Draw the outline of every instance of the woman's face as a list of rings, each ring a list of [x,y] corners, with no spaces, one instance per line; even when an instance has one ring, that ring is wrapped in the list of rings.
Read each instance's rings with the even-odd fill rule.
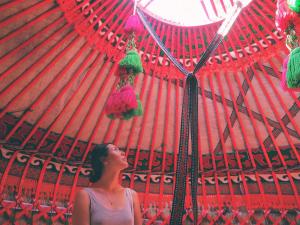
[[[108,155],[106,159],[109,165],[116,167],[119,167],[120,169],[124,169],[128,167],[128,164],[127,159],[124,152],[122,151],[116,146],[112,144],[109,144],[108,147]]]

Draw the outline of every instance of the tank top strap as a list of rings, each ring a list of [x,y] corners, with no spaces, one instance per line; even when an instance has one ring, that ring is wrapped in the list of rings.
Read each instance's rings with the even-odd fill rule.
[[[126,188],[125,190],[126,194],[126,197],[130,205],[130,210],[131,208],[132,215],[134,215],[133,200],[133,196],[132,191],[130,188]]]
[[[94,192],[91,188],[85,188],[83,189],[86,193],[87,192],[88,195],[90,200],[90,211],[93,211],[95,207],[95,205],[97,202],[97,198]]]
[[[83,191],[84,189],[85,193],[86,191],[89,196],[90,200],[95,200],[96,197],[92,189],[90,188],[84,188]]]

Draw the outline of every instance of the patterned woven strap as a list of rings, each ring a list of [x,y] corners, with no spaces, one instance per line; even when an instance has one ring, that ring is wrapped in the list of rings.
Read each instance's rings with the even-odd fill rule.
[[[222,41],[223,40],[223,36],[217,33],[216,34],[206,50],[202,55],[199,61],[196,65],[194,69],[193,74],[196,74],[200,69],[200,68],[204,66],[206,61],[207,61],[210,56],[215,50]]]
[[[180,135],[179,152],[177,164],[175,189],[173,197],[173,201],[170,224],[173,225],[178,224],[182,224],[182,219],[184,211],[186,190],[186,180],[188,168],[188,162],[189,132],[191,128],[192,150],[192,157],[191,180],[191,192],[193,205],[194,223],[196,225],[197,223],[198,212],[197,199],[197,191],[198,169],[198,95],[198,87],[197,80],[195,76],[190,73],[186,81],[186,86],[184,92],[182,111],[181,126]]]
[[[173,198],[172,209],[170,223],[171,225],[182,224],[182,219],[184,211],[186,188],[187,167],[188,161],[188,153],[189,131],[189,107],[188,103],[189,97],[189,91],[190,87],[189,82],[189,76],[187,79],[186,86],[184,92],[182,111],[181,123],[180,136],[179,150],[177,163],[175,187]]]
[[[194,225],[196,225],[198,221],[198,212],[197,195],[198,173],[198,163],[199,159],[198,154],[198,84],[197,79],[194,75],[190,74],[189,77],[190,77],[189,102],[189,119],[191,132],[192,152],[191,176],[191,193],[193,209],[194,223]]]

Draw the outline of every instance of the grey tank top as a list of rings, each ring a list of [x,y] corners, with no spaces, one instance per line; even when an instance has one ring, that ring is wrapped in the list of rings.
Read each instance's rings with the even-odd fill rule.
[[[121,209],[110,209],[104,206],[98,199],[99,198],[91,188],[85,188],[84,190],[88,193],[90,200],[90,224],[93,225],[134,225],[134,219],[133,200],[132,193],[130,189],[129,188],[125,188],[125,204],[123,208]]]

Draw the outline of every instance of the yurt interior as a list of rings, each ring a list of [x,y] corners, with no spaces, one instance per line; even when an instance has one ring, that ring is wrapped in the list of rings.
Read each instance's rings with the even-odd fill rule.
[[[198,225],[203,224],[300,225],[300,0],[0,0],[0,224],[7,225],[39,224],[110,225]],[[125,211],[130,217],[124,220]]]

